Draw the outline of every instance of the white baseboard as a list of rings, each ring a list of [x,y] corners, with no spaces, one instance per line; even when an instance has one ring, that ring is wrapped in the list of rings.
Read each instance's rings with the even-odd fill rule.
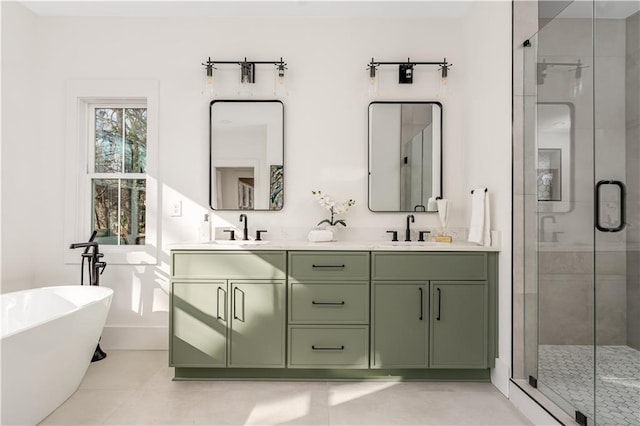
[[[505,397],[509,398],[510,367],[499,358],[495,358],[495,366],[491,372],[491,382]]]
[[[169,337],[168,327],[161,326],[149,327],[119,326],[106,326],[103,331],[100,343],[102,349],[107,350],[111,349],[116,350],[168,350],[168,335]]]

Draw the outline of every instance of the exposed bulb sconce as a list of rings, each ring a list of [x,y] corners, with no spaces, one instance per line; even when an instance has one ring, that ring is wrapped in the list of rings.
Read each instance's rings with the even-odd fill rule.
[[[406,62],[383,62],[375,61],[373,57],[367,69],[370,71],[370,86],[374,85],[374,80],[377,80],[376,73],[377,68],[384,65],[398,65],[399,77],[398,84],[413,84],[414,67],[418,65],[431,65],[438,66],[438,69],[441,73],[441,78],[444,83],[448,76],[448,72],[452,65],[446,61],[446,58],[439,62],[411,61],[409,57]]]
[[[378,93],[378,78],[376,74],[377,72],[377,66],[374,62],[373,57],[371,62],[367,68],[369,71],[369,96],[376,96]]]
[[[215,81],[214,78],[214,72],[215,68],[210,56],[207,61],[201,65],[205,66],[206,71],[204,85],[204,89],[203,93],[208,96],[213,96],[215,87],[214,86]]]
[[[553,67],[570,67],[569,71],[574,71],[574,84],[579,85],[581,91],[582,81],[582,69],[589,67],[582,64],[578,58],[577,62],[546,62],[545,58],[542,61],[537,63],[537,84],[540,85],[544,84],[544,81],[547,76],[548,70]]]
[[[205,87],[204,94],[211,96],[214,92],[214,72],[216,64],[235,64],[239,65],[241,70],[240,79],[241,87],[250,85],[255,83],[255,67],[259,64],[267,64],[276,66],[276,87],[280,86],[284,87],[285,83],[285,70],[287,69],[286,64],[281,57],[279,61],[248,61],[246,57],[242,60],[238,61],[221,61],[213,60],[209,57],[205,63],[202,63],[206,70],[205,77]]]

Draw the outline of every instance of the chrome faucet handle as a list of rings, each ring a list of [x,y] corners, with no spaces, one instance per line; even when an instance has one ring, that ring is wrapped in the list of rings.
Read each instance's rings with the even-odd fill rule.
[[[392,240],[393,242],[397,242],[398,240],[398,231],[390,230],[389,230],[385,232],[392,233]]]

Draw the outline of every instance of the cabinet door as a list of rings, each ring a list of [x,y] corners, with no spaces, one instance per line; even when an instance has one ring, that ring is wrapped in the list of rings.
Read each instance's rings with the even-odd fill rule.
[[[373,313],[371,368],[427,368],[428,299],[426,283],[380,282],[373,282]]]
[[[471,282],[437,282],[431,281],[430,368],[487,368],[487,342],[488,334],[487,283],[483,281]]]
[[[285,367],[285,362],[285,281],[258,281],[252,282],[230,281],[230,308],[229,367]]]
[[[179,282],[172,282],[171,311],[171,336],[170,365],[182,367],[226,367],[226,347],[228,314],[227,293],[227,285],[226,281],[193,283]]]

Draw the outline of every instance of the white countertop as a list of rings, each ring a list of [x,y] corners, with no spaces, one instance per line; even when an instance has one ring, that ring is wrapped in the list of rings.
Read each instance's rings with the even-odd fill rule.
[[[252,251],[275,250],[304,251],[318,251],[327,250],[338,251],[342,250],[349,251],[403,251],[420,252],[443,251],[453,251],[500,252],[499,247],[487,247],[467,242],[438,243],[434,242],[415,242],[367,241],[310,242],[306,241],[246,241],[238,240],[232,241],[222,240],[207,242],[190,242],[168,245],[169,250],[239,250]]]

